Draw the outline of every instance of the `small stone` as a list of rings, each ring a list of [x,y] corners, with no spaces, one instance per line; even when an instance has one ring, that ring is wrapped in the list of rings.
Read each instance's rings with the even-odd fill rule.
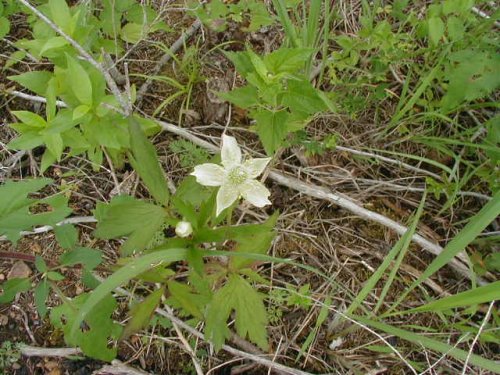
[[[8,274],[7,279],[21,278],[25,278],[29,277],[32,273],[31,269],[29,267],[25,262],[20,260],[20,261],[15,262]]]
[[[11,367],[13,370],[17,370],[21,369],[21,365],[18,363],[16,362],[12,364]]]
[[[0,314],[0,326],[4,326],[8,324],[9,319],[7,315]]]

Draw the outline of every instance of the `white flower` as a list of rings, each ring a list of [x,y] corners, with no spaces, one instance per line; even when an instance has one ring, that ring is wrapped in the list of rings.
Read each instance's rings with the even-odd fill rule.
[[[207,163],[195,167],[194,172],[190,174],[195,176],[198,183],[207,186],[220,186],[216,200],[217,207],[216,212],[217,216],[225,209],[230,206],[241,196],[252,204],[257,207],[262,207],[271,203],[268,198],[270,194],[269,190],[260,182],[256,179],[265,169],[271,158],[263,158],[249,159],[242,163],[242,156],[241,151],[234,137],[223,135],[222,140],[221,158],[222,166],[215,164]]]
[[[193,229],[191,223],[186,221],[179,221],[176,226],[175,231],[175,232],[179,237],[184,238],[190,236],[193,231]]]

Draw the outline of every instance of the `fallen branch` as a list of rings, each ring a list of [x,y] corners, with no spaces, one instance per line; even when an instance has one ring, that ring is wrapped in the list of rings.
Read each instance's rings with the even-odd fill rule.
[[[397,222],[378,213],[369,210],[357,204],[345,196],[334,193],[328,188],[306,183],[296,178],[288,176],[274,169],[269,172],[269,178],[279,184],[302,193],[306,195],[331,202],[349,211],[357,216],[380,224],[395,231],[397,233],[401,235],[405,234],[409,228]],[[218,152],[220,148],[194,135],[187,130],[166,122],[157,121],[164,130],[189,140],[195,144],[212,152]],[[454,259],[447,263],[461,275],[467,278],[471,278],[470,270],[467,266],[467,258],[466,254],[462,252]],[[435,255],[439,255],[443,249],[440,245],[434,243],[419,234],[414,234],[411,239],[427,251]],[[481,285],[487,282],[480,280]]]
[[[55,225],[60,226],[66,224],[75,224],[90,223],[94,223],[98,221],[92,216],[82,216],[80,217],[71,217],[63,220]],[[53,226],[48,225],[39,227],[31,231],[22,231],[19,233],[23,236],[38,234],[49,232],[53,229]],[[5,241],[7,240],[6,236],[0,236],[0,241]]]
[[[229,345],[223,345],[222,349],[230,354],[250,360],[258,364],[269,368],[280,373],[284,373],[294,375],[310,375],[310,373],[289,367],[263,357],[272,355],[262,353],[256,354],[246,352],[235,348]],[[202,340],[205,340],[204,334],[186,323],[177,317],[172,313],[161,308],[156,308],[155,312],[160,315],[165,317],[178,326],[188,332],[192,335]],[[249,343],[234,334],[230,339],[233,342],[240,343],[244,342],[245,350],[249,348],[254,352],[258,352],[258,350]],[[115,291],[122,295],[135,299],[138,299],[134,294],[120,287],[115,289]],[[98,280],[102,280],[101,278],[94,274]]]
[[[74,356],[78,356],[83,354],[79,348],[44,348],[24,345],[20,347],[21,356],[30,357],[52,357],[69,358]],[[106,365],[100,369],[93,372],[92,374],[99,375],[146,375],[149,373],[138,370],[131,367],[118,360],[113,360],[110,365]]]
[[[326,200],[343,208],[362,218],[378,223],[393,230],[402,236],[408,229],[407,227],[378,213],[369,210],[357,204],[346,196],[334,193],[330,189],[312,184],[305,183],[296,178],[286,175],[274,169],[269,172],[269,177],[276,182],[282,185],[305,194],[319,199]],[[167,122],[156,120],[163,130],[181,137],[213,153],[219,152],[219,147],[198,137],[187,130]],[[447,263],[461,275],[469,279],[471,277],[466,254],[462,252],[454,259]],[[435,255],[439,255],[443,249],[440,245],[434,243],[417,233],[412,236],[412,240],[419,245],[425,250]],[[46,226],[37,229],[32,232],[23,232],[22,235],[46,232],[53,228]],[[483,285],[487,283],[484,279],[478,278],[479,284]],[[46,98],[35,97],[37,101],[43,102]],[[5,239],[5,237],[0,237],[0,241]]]

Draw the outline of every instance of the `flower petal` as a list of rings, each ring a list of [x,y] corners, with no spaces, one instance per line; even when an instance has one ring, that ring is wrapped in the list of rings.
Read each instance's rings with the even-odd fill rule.
[[[196,166],[191,174],[196,177],[197,182],[205,186],[218,186],[222,185],[225,175],[224,169],[220,166],[215,164],[210,163],[207,163]]]
[[[250,178],[255,178],[261,174],[264,170],[271,159],[272,158],[257,158],[253,159],[250,159],[246,161],[245,161],[243,165],[248,173]]]
[[[237,187],[233,185],[225,184],[222,185],[217,194],[216,201],[216,207],[217,205],[216,214],[217,216],[225,209],[232,205],[239,197],[239,193]]]
[[[236,138],[223,134],[222,139],[221,158],[223,166],[227,169],[231,169],[236,166],[240,165],[242,160],[242,156],[240,148],[237,143]]]
[[[239,186],[240,192],[244,199],[248,201],[253,205],[257,207],[262,207],[271,203],[268,198],[270,194],[269,190],[260,182],[255,180],[248,180]]]

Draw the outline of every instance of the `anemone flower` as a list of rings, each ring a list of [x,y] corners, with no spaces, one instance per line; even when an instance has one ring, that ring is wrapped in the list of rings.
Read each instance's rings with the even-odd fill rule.
[[[270,194],[269,190],[260,182],[256,179],[265,169],[271,158],[263,158],[249,159],[243,162],[241,150],[234,137],[223,135],[222,138],[221,161],[222,166],[217,164],[207,163],[196,166],[191,174],[196,177],[197,182],[205,186],[220,186],[216,199],[216,212],[217,216],[225,209],[232,205],[235,201],[242,197],[256,207],[262,207],[271,203],[268,198]]]

